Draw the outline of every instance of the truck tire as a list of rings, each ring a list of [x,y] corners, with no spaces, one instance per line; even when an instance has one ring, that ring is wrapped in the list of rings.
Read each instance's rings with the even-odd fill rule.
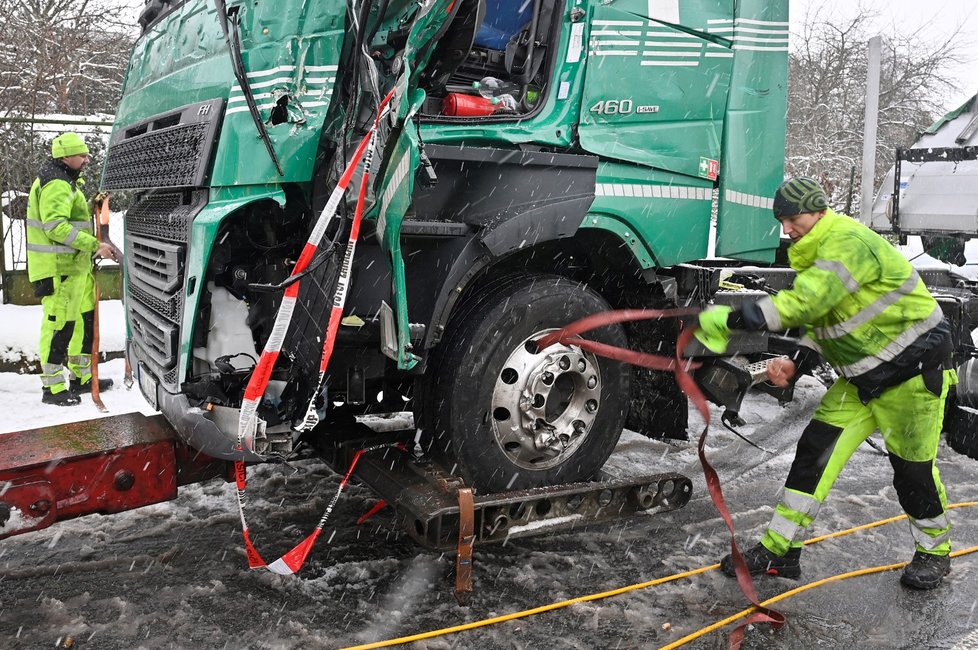
[[[560,277],[540,275],[501,279],[459,308],[426,374],[421,393],[422,445],[479,492],[490,493],[586,480],[593,476],[612,453],[624,425],[628,407],[630,368],[571,346],[557,345],[537,352],[531,342],[540,336],[587,315],[609,309],[608,302],[582,284]],[[618,325],[589,332],[588,338],[618,346],[627,345],[623,329]]]
[[[958,405],[956,395],[952,392],[948,398],[944,426],[947,444],[955,451],[978,461],[978,412],[964,408]]]

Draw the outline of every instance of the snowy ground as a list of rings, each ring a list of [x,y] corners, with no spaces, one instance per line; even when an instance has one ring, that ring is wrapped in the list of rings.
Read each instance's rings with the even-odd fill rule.
[[[114,516],[90,516],[0,541],[0,648],[64,647],[110,649],[161,648],[338,648],[439,629],[605,591],[712,564],[728,547],[726,529],[708,498],[694,443],[667,444],[626,433],[616,453],[647,471],[678,471],[694,479],[694,498],[681,510],[568,532],[475,547],[473,603],[460,608],[452,597],[454,557],[422,548],[397,529],[388,510],[358,528],[354,521],[376,501],[369,489],[355,484],[345,492],[304,569],[294,578],[247,570],[232,486],[218,481],[184,487],[177,500]],[[901,589],[894,571],[821,587],[779,603],[789,623],[776,633],[764,627],[749,632],[744,648],[978,648],[978,554],[957,558],[946,584],[931,594]],[[714,570],[693,577],[555,611],[414,643],[417,649],[653,648],[663,645],[745,608],[735,583]],[[795,401],[783,408],[764,394],[749,397],[741,414],[750,422],[742,431],[771,454],[761,452],[721,429],[713,428],[706,448],[721,477],[742,544],[753,544],[769,520],[776,494],[789,467],[794,444],[824,389],[806,378],[799,385]],[[248,513],[258,547],[268,560],[289,549],[310,532],[335,491],[339,478],[317,460],[305,460],[292,465],[264,465],[249,472]],[[823,534],[899,514],[888,460],[866,445],[857,451],[815,525],[812,534]],[[804,551],[804,583],[848,570],[908,560],[913,550],[906,521],[820,543]],[[36,377],[0,374],[0,405],[5,415],[2,432],[97,416],[89,401],[73,410],[41,406]],[[942,445],[939,461],[951,503],[978,500],[978,465]],[[974,508],[954,510],[956,549],[978,545],[978,521]],[[117,389],[104,395],[113,414],[147,408],[136,390]],[[761,598],[769,598],[802,583],[767,577],[757,582]],[[713,632],[685,647],[726,648],[726,632]],[[122,361],[107,363],[104,373],[122,382]]]
[[[0,408],[4,414],[0,421],[0,433],[93,418],[103,417],[87,396],[79,406],[61,407],[41,403],[41,385],[37,374],[0,373]],[[21,360],[36,361],[42,309],[38,306],[0,305],[0,361],[15,363]],[[127,392],[123,386],[124,362],[120,358],[99,365],[100,378],[113,378],[116,387],[102,395],[103,401],[110,412],[106,415],[134,412],[154,413],[137,388]],[[100,350],[104,352],[120,352],[124,349],[125,335],[124,316],[121,301],[105,301],[100,303]]]

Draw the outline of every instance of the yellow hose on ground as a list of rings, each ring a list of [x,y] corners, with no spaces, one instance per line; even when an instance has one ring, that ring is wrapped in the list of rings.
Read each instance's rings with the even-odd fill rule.
[[[598,600],[688,577],[718,568],[719,562],[708,566],[604,592],[579,597],[505,615],[412,635],[360,645],[347,647],[341,650],[370,650],[376,648],[388,647],[460,632],[556,610],[580,603]],[[905,566],[907,561],[837,575],[804,585],[762,602],[764,606],[820,585],[862,575],[896,569]],[[689,635],[660,649],[676,648],[753,612],[757,608],[751,607]],[[907,518],[904,514],[806,540],[806,545],[880,526]],[[949,504],[948,509],[978,506],[978,501]],[[951,553],[952,558],[978,551],[978,546]]]
[[[910,562],[902,562],[857,570],[833,576],[800,586],[761,602],[761,606],[766,606],[808,590],[829,583],[844,580],[849,578],[898,569],[905,566]],[[658,650],[672,650],[709,633],[725,626],[756,611],[757,607],[753,606],[740,612],[699,630],[665,646],[661,646]],[[957,557],[978,551],[978,546],[950,553],[950,557]]]

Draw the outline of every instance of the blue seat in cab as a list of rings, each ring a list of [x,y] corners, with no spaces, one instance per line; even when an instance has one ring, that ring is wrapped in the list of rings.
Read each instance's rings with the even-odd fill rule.
[[[497,50],[504,50],[511,37],[518,33],[531,19],[533,14],[534,0],[486,0],[486,12],[484,20],[475,37],[474,46]]]

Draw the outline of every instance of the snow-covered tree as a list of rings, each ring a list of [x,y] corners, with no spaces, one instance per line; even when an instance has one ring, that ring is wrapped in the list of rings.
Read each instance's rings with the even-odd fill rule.
[[[0,15],[5,16],[0,31],[0,116],[64,113],[85,115],[98,112],[111,113],[118,99],[129,50],[137,34],[137,28],[132,19],[131,0],[0,0]]]
[[[853,197],[851,212],[858,215],[862,156],[868,40],[879,33],[873,29],[877,16],[864,10],[853,18],[842,21],[819,10],[807,14],[800,31],[792,34],[792,50],[789,55],[789,95],[786,173],[808,175],[820,180],[831,195],[833,205],[845,208],[851,189]],[[903,34],[895,26],[883,35],[879,130],[877,145],[876,186],[893,163],[895,147],[909,146],[919,132],[952,107],[947,106],[947,97],[956,84],[944,71],[961,60],[961,41],[957,33],[945,41],[927,40],[921,30]],[[849,181],[853,166],[857,172],[851,188]]]
[[[111,115],[119,98],[130,49],[139,32],[134,10],[143,3],[134,0],[0,0],[0,100],[0,190],[27,191],[42,161],[49,156],[49,141],[58,127],[33,121],[58,115],[80,116]],[[103,137],[89,128],[75,127],[84,132],[93,156],[93,163],[86,174],[93,186],[97,186],[101,164]]]

